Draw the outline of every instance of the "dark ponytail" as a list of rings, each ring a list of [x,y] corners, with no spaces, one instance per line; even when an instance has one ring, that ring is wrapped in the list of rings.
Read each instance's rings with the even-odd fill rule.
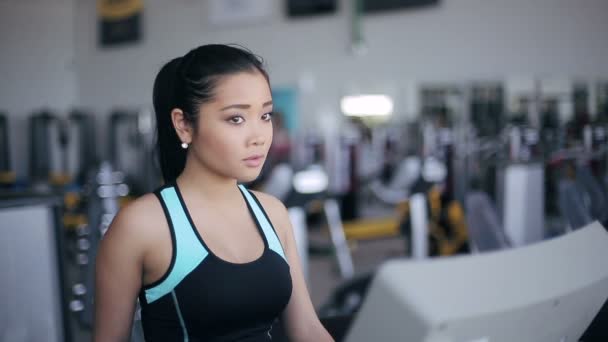
[[[181,147],[181,142],[173,126],[171,115],[171,111],[176,108],[175,93],[175,87],[178,82],[177,77],[177,73],[180,62],[183,58],[179,57],[172,60],[163,67],[158,74],[154,83],[153,94],[153,103],[156,116],[157,132],[157,146],[159,153],[159,160],[163,178],[166,184],[176,179],[183,169],[185,165],[187,151]]]
[[[243,47],[217,44],[201,46],[188,52],[184,57],[175,58],[163,66],[155,79],[153,91],[153,103],[156,116],[157,132],[157,144],[160,166],[165,183],[173,182],[182,173],[186,162],[187,150],[181,147],[182,142],[178,136],[171,119],[171,111],[176,108],[181,109],[187,122],[192,125],[195,134],[200,105],[212,100],[217,83],[220,77],[240,72],[260,72],[268,81],[268,75],[264,69],[262,59]]]

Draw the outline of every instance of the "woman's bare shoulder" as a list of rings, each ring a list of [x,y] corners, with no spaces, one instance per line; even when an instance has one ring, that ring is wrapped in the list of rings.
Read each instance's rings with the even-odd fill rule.
[[[286,214],[286,209],[283,203],[278,199],[274,196],[260,191],[254,190],[250,190],[256,197],[267,212],[269,214],[273,213],[276,214]]]
[[[279,234],[285,234],[285,230],[290,226],[289,218],[287,210],[284,204],[280,200],[273,196],[259,191],[250,190],[255,195],[273,223],[273,225]]]
[[[162,207],[158,199],[152,192],[144,195],[129,203],[118,212],[106,234],[116,235],[128,240],[131,243],[149,241],[162,232],[163,227],[167,226]]]

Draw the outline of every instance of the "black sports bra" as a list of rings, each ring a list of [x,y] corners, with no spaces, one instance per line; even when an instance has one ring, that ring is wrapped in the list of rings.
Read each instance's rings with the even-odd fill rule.
[[[142,288],[139,296],[142,309],[142,324],[146,341],[270,341],[272,337],[272,328],[291,297],[292,285],[289,266],[279,239],[267,215],[254,194],[239,184],[240,190],[264,242],[264,251],[258,259],[247,263],[237,264],[226,261],[216,256],[207,246],[195,227],[176,184],[169,184],[154,192],[161,202],[170,228],[173,247],[171,266],[161,279]]]

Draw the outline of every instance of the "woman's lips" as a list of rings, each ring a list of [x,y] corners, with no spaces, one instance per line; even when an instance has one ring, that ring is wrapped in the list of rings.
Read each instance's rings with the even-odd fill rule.
[[[264,156],[262,155],[254,155],[243,160],[246,166],[251,167],[257,167],[261,165],[264,159]]]

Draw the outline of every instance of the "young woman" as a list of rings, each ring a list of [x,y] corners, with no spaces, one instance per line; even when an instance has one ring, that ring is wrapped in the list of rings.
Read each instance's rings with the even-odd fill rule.
[[[157,75],[154,86],[154,107],[156,112],[160,161],[165,185],[153,193],[144,195],[119,212],[101,243],[96,262],[95,341],[128,341],[137,297],[142,306],[142,322],[146,341],[268,341],[272,339],[272,328],[280,317],[290,341],[332,341],[331,337],[318,320],[304,282],[291,226],[285,207],[274,197],[247,189],[238,183],[252,181],[258,176],[272,141],[272,101],[268,76],[257,56],[241,48],[223,45],[204,45],[166,64]]]

